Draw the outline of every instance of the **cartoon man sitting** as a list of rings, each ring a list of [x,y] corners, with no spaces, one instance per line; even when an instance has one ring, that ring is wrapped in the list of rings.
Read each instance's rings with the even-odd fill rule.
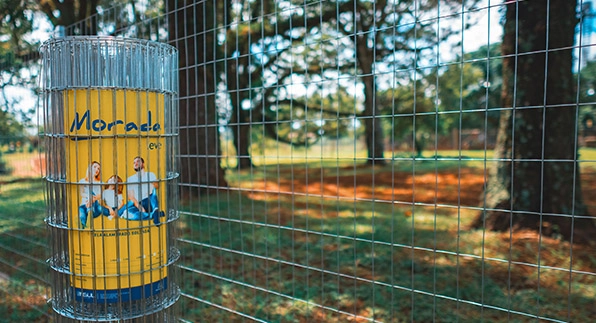
[[[143,220],[152,219],[155,225],[160,225],[160,217],[164,216],[164,212],[159,210],[157,191],[159,188],[159,182],[155,174],[145,170],[145,162],[143,158],[138,156],[133,159],[133,166],[136,173],[131,176],[127,179],[128,195],[128,220]]]

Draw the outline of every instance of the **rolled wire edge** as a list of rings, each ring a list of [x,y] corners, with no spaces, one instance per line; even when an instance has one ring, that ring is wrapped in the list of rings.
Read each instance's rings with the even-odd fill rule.
[[[160,270],[164,268],[167,268],[172,265],[180,259],[181,254],[179,249],[175,247],[170,247],[169,249],[167,262],[164,264],[157,267],[146,270],[135,272],[129,272],[125,274],[115,274],[103,275],[95,274],[91,275],[87,274],[77,274],[70,271],[70,265],[65,257],[57,255],[46,260],[51,269],[58,273],[63,274],[74,277],[89,277],[98,278],[119,277],[123,277],[133,275],[143,274],[147,272],[152,271]],[[64,266],[56,265],[59,262],[64,263]]]
[[[174,54],[178,51],[175,47],[166,43],[145,39],[131,38],[125,37],[103,36],[66,36],[64,37],[57,37],[49,39],[40,45],[40,51],[43,50],[51,45],[65,42],[76,43],[94,42],[109,43],[128,44],[132,44],[164,49],[170,51]]]
[[[142,310],[132,310],[126,311],[126,307],[119,304],[120,308],[120,314],[112,312],[106,312],[95,309],[95,311],[88,311],[82,303],[77,303],[83,306],[76,306],[72,304],[64,306],[60,306],[56,303],[60,300],[56,297],[49,298],[49,302],[56,313],[62,316],[76,320],[109,321],[117,321],[127,319],[131,319],[148,316],[166,310],[175,304],[180,297],[180,289],[176,284],[172,283],[167,290],[169,293],[165,292],[167,296],[157,295],[147,298],[143,300],[145,304],[150,304],[147,306],[142,306]]]

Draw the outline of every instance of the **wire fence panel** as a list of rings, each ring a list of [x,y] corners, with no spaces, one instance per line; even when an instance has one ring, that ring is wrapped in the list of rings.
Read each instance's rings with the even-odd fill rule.
[[[170,41],[196,55],[181,58],[181,125],[191,138],[181,142],[182,164],[190,175],[181,184],[187,203],[185,236],[180,243],[188,249],[189,263],[182,266],[189,320],[204,317],[222,320],[247,318],[265,321],[530,321],[538,319],[548,321],[590,320],[595,315],[583,305],[589,297],[579,281],[595,279],[585,247],[592,243],[579,237],[594,228],[589,195],[593,156],[583,140],[588,128],[579,121],[591,114],[591,100],[578,90],[585,86],[580,73],[590,64],[585,42],[574,41],[588,23],[566,25],[560,21],[575,18],[576,5],[542,1],[537,8],[530,3],[423,1],[379,2],[205,2],[197,4],[175,3],[169,21]],[[545,27],[542,40],[532,43],[527,29]],[[553,167],[573,183],[555,182]],[[573,85],[557,88],[553,83],[565,78]],[[553,118],[570,120],[565,129]],[[521,19],[533,14],[538,17],[527,23]],[[565,147],[555,144],[551,135],[556,135]],[[561,66],[568,66],[564,74],[554,71]],[[533,75],[532,87],[522,85]]]
[[[35,136],[31,137],[0,136],[0,291],[3,301],[0,303],[7,319],[20,317],[32,321],[46,321],[51,317],[46,303],[50,293],[50,282],[47,276],[46,251],[47,246],[46,229],[43,219],[45,214],[43,191],[43,183],[41,179],[41,172],[45,166],[43,154],[38,151],[38,141]],[[13,312],[27,312],[22,316],[11,316]]]
[[[179,50],[180,200],[180,320],[184,322],[214,321],[301,322],[530,322],[588,322],[596,320],[593,304],[596,291],[595,233],[596,191],[594,10],[592,2],[579,0],[493,1],[484,0],[400,1],[167,1],[141,1],[104,10],[89,20],[99,22],[89,30],[86,22],[66,27],[66,34],[90,33],[150,39],[169,43]]]

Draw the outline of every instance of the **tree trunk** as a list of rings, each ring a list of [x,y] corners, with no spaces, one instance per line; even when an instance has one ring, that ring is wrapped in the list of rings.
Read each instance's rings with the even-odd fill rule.
[[[233,142],[236,150],[237,166],[240,169],[245,169],[253,166],[249,150],[251,139],[251,125],[248,123],[249,119],[247,115],[249,111],[233,107],[233,116],[231,122],[231,127],[233,135]]]
[[[190,7],[186,6],[186,1],[178,0],[168,0],[170,14],[169,21],[170,43],[179,50],[179,105],[180,127],[180,180],[183,196],[187,196],[198,190],[207,193],[213,192],[212,187],[223,187],[227,186],[224,173],[220,163],[221,149],[219,140],[218,121],[215,98],[216,78],[215,74],[214,33],[209,31],[215,29],[215,18],[213,14],[213,1],[206,1],[194,4]]]
[[[384,152],[384,135],[378,105],[376,101],[376,82],[372,67],[375,62],[372,49],[367,47],[367,36],[357,36],[356,47],[358,54],[358,63],[363,75],[362,79],[364,87],[364,92],[365,98],[363,115],[364,119],[365,132],[367,151],[367,164],[374,165],[385,165]]]
[[[507,109],[502,111],[495,154],[495,158],[499,160],[491,170],[485,193],[486,211],[475,220],[474,227],[498,231],[506,231],[512,229],[527,229],[538,230],[547,235],[559,235],[568,240],[589,241],[591,236],[596,234],[596,227],[592,219],[573,218],[572,215],[587,215],[582,199],[577,152],[575,90],[572,71],[572,50],[576,21],[576,0],[535,0],[523,2],[513,2],[507,6],[505,28],[502,50],[504,56],[502,106]]]
[[[70,27],[65,29],[66,36],[77,35],[97,35],[98,24],[97,9],[99,0],[78,1],[72,0],[63,1],[55,0],[46,0],[48,1],[37,0],[36,2],[41,10],[55,27],[59,26]]]
[[[246,68],[243,70],[248,70],[248,63],[246,58],[239,58],[235,61],[229,61],[228,66],[226,80],[227,87],[230,94],[230,100],[232,108],[232,114],[230,122],[230,126],[233,134],[233,142],[236,150],[237,166],[240,169],[245,169],[253,166],[251,157],[249,151],[251,140],[251,124],[250,111],[242,109],[241,104],[243,100],[248,98],[250,93],[248,77],[245,75],[240,76],[238,66],[242,64]]]

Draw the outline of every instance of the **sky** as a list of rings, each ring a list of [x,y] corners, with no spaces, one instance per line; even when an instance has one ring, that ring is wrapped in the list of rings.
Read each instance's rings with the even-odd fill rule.
[[[464,51],[468,52],[473,51],[484,45],[492,44],[501,41],[503,31],[503,27],[498,23],[501,19],[499,11],[501,7],[502,1],[490,1],[490,7],[489,5],[489,1],[484,1],[478,6],[481,8],[485,8],[478,13],[478,22],[469,29],[464,32]]]

